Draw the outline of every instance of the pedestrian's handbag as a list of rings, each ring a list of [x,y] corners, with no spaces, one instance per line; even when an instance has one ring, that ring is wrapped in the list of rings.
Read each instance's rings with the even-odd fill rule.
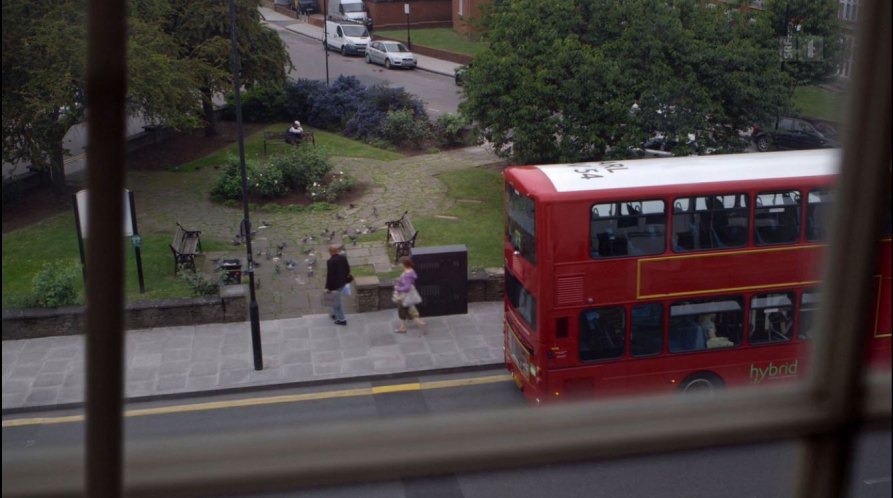
[[[407,292],[403,300],[403,306],[409,307],[410,306],[414,306],[419,304],[422,302],[422,298],[415,287],[416,286],[412,286],[409,292]]]
[[[348,296],[352,295],[352,291],[350,283],[348,283],[343,287],[342,291],[345,296]]]
[[[349,273],[346,278],[346,282],[349,283],[353,282],[354,280],[354,279],[353,275]]]
[[[324,306],[330,307],[335,305],[337,294],[336,292],[331,292],[324,289],[322,299]]]
[[[403,301],[406,296],[406,293],[400,292],[396,290],[395,289],[392,295],[392,301],[396,304],[402,306],[404,305]]]

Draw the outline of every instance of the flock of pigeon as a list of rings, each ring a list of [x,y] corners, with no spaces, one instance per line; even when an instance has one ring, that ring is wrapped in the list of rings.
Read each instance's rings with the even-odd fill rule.
[[[339,235],[337,231],[325,227],[318,234],[308,233],[299,241],[301,245],[299,252],[303,257],[302,261],[293,259],[284,253],[289,244],[284,241],[276,245],[275,249],[261,250],[256,251],[253,260],[254,267],[260,267],[263,263],[258,260],[262,259],[274,265],[275,274],[281,274],[283,265],[286,271],[298,271],[302,273],[296,280],[303,285],[308,281],[301,277],[311,278],[315,276],[318,261],[317,250],[320,244],[327,246],[335,243]],[[382,227],[376,226],[361,218],[359,227],[342,229],[339,242],[343,244],[348,240],[355,246],[361,235],[377,232]],[[235,236],[232,241],[233,245],[241,245],[245,238],[241,233]],[[273,225],[266,221],[261,221],[258,230],[269,228]],[[336,220],[343,220],[347,217],[340,213],[335,213]],[[372,208],[372,217],[377,219],[378,213],[377,207]],[[255,287],[260,289],[260,280],[255,277]],[[258,232],[251,231],[251,238],[253,242]],[[352,203],[351,208],[356,207]]]

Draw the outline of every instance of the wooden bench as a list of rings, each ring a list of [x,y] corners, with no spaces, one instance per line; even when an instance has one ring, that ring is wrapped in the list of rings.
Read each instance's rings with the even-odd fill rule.
[[[188,268],[196,272],[195,260],[195,256],[201,253],[201,244],[200,237],[201,231],[195,230],[187,230],[177,221],[177,229],[170,247],[174,255],[175,269],[175,276],[180,268]]]
[[[312,131],[304,131],[302,138],[298,140],[291,136],[286,132],[282,132],[264,131],[264,155],[267,154],[267,143],[276,144],[283,144],[294,145],[296,146],[306,142],[312,143],[315,146],[315,137]]]
[[[395,262],[399,261],[399,258],[403,256],[410,256],[418,233],[412,224],[406,210],[400,219],[386,222],[388,230],[387,239],[387,243],[393,243],[395,247]]]

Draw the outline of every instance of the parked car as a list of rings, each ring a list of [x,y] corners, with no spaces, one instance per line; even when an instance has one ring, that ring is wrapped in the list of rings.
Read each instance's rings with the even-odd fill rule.
[[[394,41],[373,41],[366,50],[366,63],[375,63],[384,65],[388,69],[396,67],[413,68],[417,67],[417,59],[413,53],[402,43]]]
[[[340,51],[342,55],[355,54],[364,55],[370,41],[369,31],[364,25],[352,22],[344,21],[338,22],[326,20],[325,35],[323,43],[326,48]]]
[[[701,146],[696,142],[694,134],[688,134],[684,142],[677,138],[669,138],[662,135],[656,135],[650,139],[644,142],[641,148],[636,148],[632,150],[633,154],[640,157],[648,157],[652,158],[665,157],[672,157],[678,154],[680,146],[684,146],[687,152],[691,155],[710,154],[715,152],[714,148]]]
[[[454,69],[454,78],[456,86],[462,86],[464,83],[464,76],[470,66],[470,63],[459,66]]]
[[[755,126],[752,133],[752,139],[758,151],[764,152],[773,148],[782,149],[811,149],[840,147],[838,142],[825,136],[808,121],[796,118],[783,117],[777,119],[773,126],[763,127]]]

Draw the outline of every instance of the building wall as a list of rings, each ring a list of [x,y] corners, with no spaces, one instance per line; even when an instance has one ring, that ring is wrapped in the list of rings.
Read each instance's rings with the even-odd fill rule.
[[[452,20],[454,29],[458,32],[467,36],[473,36],[477,30],[474,24],[476,20],[479,20],[481,15],[480,6],[486,4],[490,0],[451,0],[452,4],[451,9]]]
[[[451,0],[414,0],[409,2],[410,10],[408,21],[410,27],[451,27],[452,21],[450,10]],[[368,12],[372,19],[374,29],[395,29],[407,26],[407,17],[404,10],[404,4],[402,0],[397,1],[389,0],[366,0],[366,5]]]

